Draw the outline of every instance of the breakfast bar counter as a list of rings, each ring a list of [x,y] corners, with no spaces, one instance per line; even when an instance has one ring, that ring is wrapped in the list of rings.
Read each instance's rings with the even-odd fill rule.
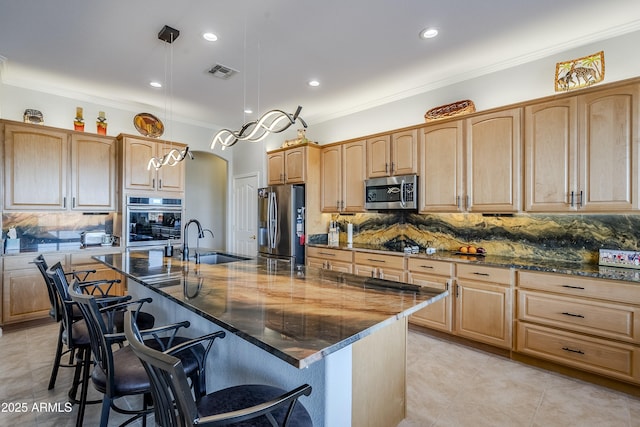
[[[396,425],[404,416],[406,398],[406,350],[407,316],[447,295],[440,290],[301,267],[293,267],[281,261],[255,259],[211,265],[164,256],[163,251],[154,249],[96,256],[97,260],[127,276],[129,293],[137,297],[153,297],[153,303],[143,308],[156,316],[158,323],[188,320],[193,324],[187,331],[192,337],[219,329],[227,331],[227,337],[214,346],[209,362],[208,388],[212,390],[242,382],[266,382],[290,389],[305,382],[313,386],[312,395],[301,400],[312,416],[315,426]]]

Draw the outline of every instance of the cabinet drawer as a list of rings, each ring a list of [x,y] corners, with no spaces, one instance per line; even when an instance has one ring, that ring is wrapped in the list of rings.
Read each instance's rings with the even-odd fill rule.
[[[525,271],[518,272],[518,283],[519,287],[545,291],[574,296],[596,298],[633,304],[640,304],[640,285],[609,280],[586,278],[569,275],[537,273]]]
[[[307,256],[310,257],[321,258],[329,261],[333,261],[352,262],[353,252],[349,250],[331,249],[327,248],[313,247],[307,247]]]
[[[453,270],[453,263],[446,262],[440,261],[436,261],[427,259],[410,257],[408,260],[408,270],[412,273],[419,273],[430,274],[449,277],[452,276]]]
[[[628,341],[638,342],[639,337],[638,330],[640,326],[640,309],[632,306],[608,303],[592,300],[585,300],[554,295],[547,295],[531,291],[518,290],[518,318],[522,320],[540,323],[584,333]]]
[[[34,252],[32,255],[26,256],[8,256],[4,257],[4,271],[8,271],[26,269],[36,269],[36,265],[31,262],[40,254]],[[61,262],[64,267],[65,263],[65,255],[57,253],[46,253],[44,257],[49,267],[53,266],[56,262]]]
[[[640,354],[636,346],[584,336],[570,332],[560,331],[536,325],[532,325],[520,322],[518,326],[517,343],[517,351],[523,353],[604,375],[613,377],[628,381],[639,382],[640,378],[640,372],[638,368],[640,361]]]
[[[354,257],[354,263],[358,264],[367,265],[378,267],[389,268],[401,270],[405,270],[405,259],[404,255],[389,255],[366,252],[355,252]]]
[[[512,281],[512,272],[510,269],[490,267],[473,264],[467,264],[459,263],[457,266],[457,277],[460,279],[465,279],[510,285]]]

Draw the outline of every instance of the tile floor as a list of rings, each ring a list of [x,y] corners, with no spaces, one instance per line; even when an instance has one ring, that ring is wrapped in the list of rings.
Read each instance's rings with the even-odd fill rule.
[[[640,426],[640,399],[515,362],[493,355],[411,331],[409,335],[408,354],[408,416],[398,427],[457,426],[490,427],[534,426],[538,427],[569,426],[602,426],[613,427]],[[0,343],[0,426],[74,426],[76,407],[69,413],[63,412],[71,379],[71,369],[61,369],[55,390],[48,391],[47,386],[57,333],[57,324],[48,324],[25,329],[4,331]],[[85,416],[85,426],[99,425],[99,405],[90,405]],[[55,407],[40,411],[34,410],[33,403],[59,404],[61,411],[55,412]],[[27,404],[27,411],[22,413],[9,412],[11,403]],[[126,417],[111,413],[110,425],[118,425]],[[94,392],[93,399],[100,396]],[[131,405],[139,404],[136,399]]]

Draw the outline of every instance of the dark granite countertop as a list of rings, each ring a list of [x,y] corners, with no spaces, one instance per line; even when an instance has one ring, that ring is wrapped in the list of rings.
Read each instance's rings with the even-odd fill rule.
[[[302,368],[428,305],[446,296],[447,292],[430,288],[309,268],[291,266],[281,261],[257,259],[213,265],[182,261],[178,257],[165,258],[162,249],[94,256],[94,258],[145,286],[187,308],[297,367]]]
[[[618,280],[640,283],[640,270],[636,269],[603,266],[595,264],[568,262],[553,260],[539,260],[527,258],[489,255],[484,256],[464,254],[447,251],[439,251],[432,255],[428,255],[424,253],[414,254],[407,254],[389,249],[383,246],[354,244],[350,247],[346,245],[334,247],[323,244],[307,244],[310,246],[348,250],[363,251],[402,255],[408,257],[413,257],[462,263],[474,263],[497,267],[572,275],[601,279]]]

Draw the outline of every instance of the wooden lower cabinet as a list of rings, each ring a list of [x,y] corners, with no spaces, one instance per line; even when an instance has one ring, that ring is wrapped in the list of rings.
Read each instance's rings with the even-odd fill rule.
[[[312,247],[307,247],[307,255],[306,265],[310,267],[348,273],[352,273],[353,269],[352,262],[353,255],[352,251],[346,250],[328,248]]]
[[[402,255],[390,255],[366,252],[355,252],[354,257],[354,274],[362,276],[370,277],[400,282],[405,282],[405,257]]]
[[[413,284],[443,290],[451,290],[453,282],[454,267],[453,263],[420,259],[418,258],[409,258],[408,263],[407,282]],[[449,333],[453,333],[453,303],[455,296],[450,294],[444,298],[413,314],[409,319],[410,323]]]
[[[35,265],[31,263],[38,254],[26,256],[8,256],[4,258],[2,293],[2,324],[9,324],[38,319],[47,318],[51,307],[46,286],[43,277]],[[65,255],[53,254],[47,257],[47,261],[52,265],[59,261],[65,263]]]
[[[554,274],[520,271],[518,275],[517,301],[517,329],[516,352],[627,382],[640,383],[640,290],[637,285],[623,282]]]
[[[92,257],[95,253],[88,254],[86,253],[72,253],[69,257],[70,261],[65,271],[68,272],[78,271],[95,270],[95,272],[90,274],[87,278],[87,280],[120,280],[120,283],[115,283],[109,287],[109,295],[125,295],[127,291],[126,284],[127,283],[126,278],[114,270],[100,263],[93,260]]]

